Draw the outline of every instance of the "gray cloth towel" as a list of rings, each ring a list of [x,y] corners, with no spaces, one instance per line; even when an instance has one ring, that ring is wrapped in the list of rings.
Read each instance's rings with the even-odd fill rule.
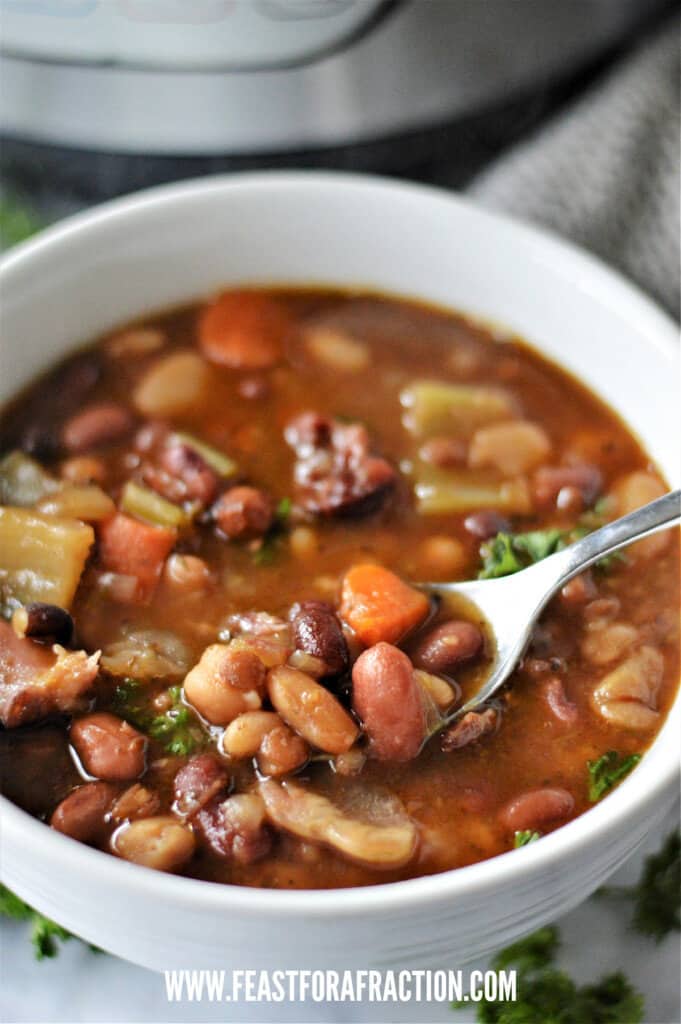
[[[530,139],[518,145],[474,180],[468,192],[486,205],[535,221],[582,245],[630,277],[678,318],[680,299],[680,266],[679,209],[681,133],[679,109],[679,22],[676,18],[619,64],[583,96]]]

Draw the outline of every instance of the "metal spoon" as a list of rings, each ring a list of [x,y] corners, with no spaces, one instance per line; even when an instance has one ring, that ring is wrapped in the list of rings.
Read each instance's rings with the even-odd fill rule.
[[[517,573],[496,579],[476,580],[457,583],[424,583],[418,585],[420,589],[434,596],[449,595],[461,598],[474,605],[493,629],[496,649],[491,672],[483,686],[463,705],[439,721],[430,734],[438,732],[468,712],[476,710],[493,696],[506,681],[523,654],[537,619],[548,602],[566,582],[605,556],[644,537],[681,522],[681,490],[676,490],[598,529],[574,543]]]

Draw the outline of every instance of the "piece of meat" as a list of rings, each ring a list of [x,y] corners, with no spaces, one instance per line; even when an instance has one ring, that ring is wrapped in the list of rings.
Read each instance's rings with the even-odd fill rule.
[[[25,638],[20,638],[8,624],[0,620],[0,722],[7,728],[16,728],[52,715],[77,710],[82,706],[81,698],[97,677],[100,652],[88,656],[85,651],[68,651],[58,645],[51,649]]]
[[[348,424],[309,411],[296,417],[285,428],[285,439],[295,451],[297,457],[294,469],[297,502],[308,512],[330,515],[358,515],[367,514],[378,509],[397,481],[397,473],[387,460],[370,452],[368,433],[363,425],[356,423]]]

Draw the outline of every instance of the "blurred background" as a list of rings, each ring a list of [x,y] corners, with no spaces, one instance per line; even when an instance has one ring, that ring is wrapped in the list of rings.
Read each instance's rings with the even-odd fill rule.
[[[608,178],[594,187],[638,191],[632,168],[648,176],[656,167],[657,122],[678,92],[678,3],[668,0],[257,0],[0,0],[0,178],[5,236],[26,213],[43,224],[89,204],[150,185],[216,172],[258,168],[317,167],[377,172],[464,189],[525,141],[541,138],[545,127],[579,118],[579,104],[597,97],[610,73],[635,79],[616,91],[623,99],[602,109],[585,140],[567,139],[548,175],[555,191],[538,211],[534,181],[521,197],[515,177],[499,204],[554,226],[605,255],[621,253],[623,240],[594,222],[589,202],[576,226],[570,220],[585,204],[583,167],[573,181],[569,170],[576,157],[607,166]],[[679,292],[634,270],[644,285],[676,312]],[[550,208],[567,202],[564,188],[572,188],[574,201],[557,225]],[[666,143],[678,149],[678,130],[665,120]],[[651,50],[645,69],[633,67],[646,43]],[[673,221],[675,211],[670,192],[662,223]],[[484,198],[493,202],[500,186],[497,181]],[[612,176],[626,173],[625,186]]]
[[[393,175],[466,191],[478,201],[537,222],[585,246],[634,279],[673,315],[679,313],[679,4],[674,0],[196,0],[0,0],[0,239],[5,247],[71,212],[139,188],[210,173],[270,168],[331,168]],[[0,1018],[14,1021],[225,1020],[224,1007],[166,1006],[157,976],[71,943],[54,964],[34,964],[23,924],[2,922],[5,949]],[[646,995],[649,1024],[681,1020],[678,985],[679,943],[675,935],[659,946],[627,932],[628,909],[592,900],[564,921],[566,964],[587,981],[599,970],[624,967]],[[400,1009],[399,1020],[473,1020],[473,1014],[453,1018],[447,1006]],[[232,1019],[265,1019],[252,1007],[233,1010]],[[327,1019],[369,1019],[355,1007]],[[624,870],[627,884],[641,871],[641,856]],[[284,1018],[302,1020],[300,1007],[288,1007]],[[660,846],[663,834],[649,837],[648,853]]]

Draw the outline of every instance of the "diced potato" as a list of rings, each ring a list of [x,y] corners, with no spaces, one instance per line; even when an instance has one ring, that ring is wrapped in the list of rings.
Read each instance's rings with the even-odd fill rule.
[[[65,609],[70,607],[94,538],[92,527],[74,519],[56,517],[14,507],[2,507],[0,511],[0,592],[3,604],[25,604],[37,601],[57,605]]]
[[[7,454],[0,462],[0,505],[30,507],[46,495],[59,489],[60,483],[36,461],[21,451],[16,450]]]
[[[530,513],[532,505],[530,491],[526,478],[520,477],[499,483],[491,482],[471,474],[456,474],[435,470],[429,467],[414,483],[418,511],[425,515],[434,515],[465,512],[489,508],[520,515]]]
[[[514,416],[516,411],[511,396],[503,390],[487,387],[432,381],[418,381],[401,391],[400,400],[405,412],[403,421],[408,430],[419,437],[441,434],[468,436],[481,426]]]
[[[49,515],[78,519],[88,522],[96,522],[110,517],[115,511],[115,505],[113,501],[101,488],[94,484],[84,485],[66,485],[60,490],[41,499],[37,504],[37,511]]]
[[[154,491],[133,481],[128,481],[122,491],[120,501],[121,508],[124,512],[158,526],[178,528],[189,525],[191,517],[184,508],[168,501]]]
[[[190,351],[178,351],[161,358],[153,364],[139,382],[134,392],[133,399],[136,409],[145,416],[162,417],[170,417],[200,406],[204,398],[210,379],[210,371],[206,363],[197,353]]]

